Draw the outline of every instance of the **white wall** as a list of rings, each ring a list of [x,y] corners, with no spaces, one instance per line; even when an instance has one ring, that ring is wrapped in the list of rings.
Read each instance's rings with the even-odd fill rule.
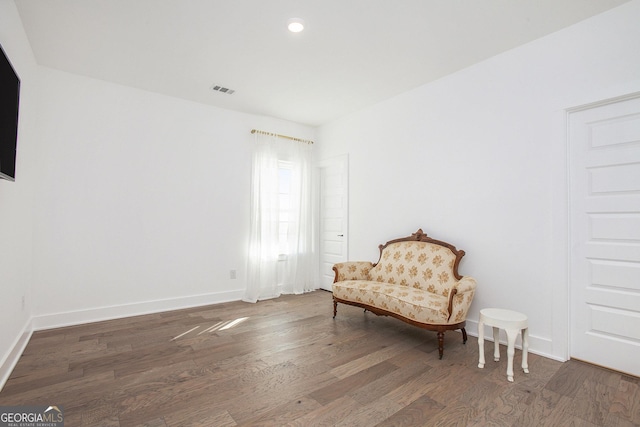
[[[0,385],[5,380],[13,365],[13,358],[21,352],[29,337],[30,327],[32,260],[32,233],[33,187],[37,168],[35,164],[36,142],[33,131],[36,121],[37,67],[13,1],[0,1],[0,43],[22,82],[19,117],[19,136],[17,149],[16,182],[0,180]]]
[[[476,277],[479,285],[468,321],[468,331],[476,333],[479,308],[493,306],[507,307],[529,314],[532,351],[560,359],[568,356],[567,196],[564,110],[569,107],[640,90],[640,1],[636,0],[606,13],[364,110],[321,127],[318,132],[319,159],[348,153],[350,161],[350,258],[376,261],[378,254],[377,245],[389,239],[410,234],[420,227],[434,237],[449,241],[468,253],[461,263],[461,273]]]
[[[254,128],[312,138],[314,129],[288,122],[225,110],[48,69],[41,68],[41,77],[39,138],[42,142],[42,180],[36,194],[34,279],[36,328],[47,327],[166,309],[240,299],[245,287],[245,256],[248,237],[251,154]],[[237,269],[237,279],[230,280],[230,269]]]

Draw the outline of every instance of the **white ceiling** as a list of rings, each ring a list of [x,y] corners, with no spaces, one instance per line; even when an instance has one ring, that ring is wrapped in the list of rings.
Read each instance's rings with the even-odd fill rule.
[[[627,0],[126,0],[15,0],[38,64],[74,73],[225,108],[276,117],[315,126],[411,89],[622,4]],[[294,17],[303,18],[306,30],[298,34],[289,33],[286,28],[287,20]],[[210,90],[214,83],[236,91],[231,95]]]

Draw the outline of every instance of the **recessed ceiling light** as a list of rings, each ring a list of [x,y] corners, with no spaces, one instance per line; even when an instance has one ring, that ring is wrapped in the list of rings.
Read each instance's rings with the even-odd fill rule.
[[[294,33],[298,33],[304,30],[304,22],[302,19],[298,18],[292,18],[288,20],[288,29],[289,31]]]

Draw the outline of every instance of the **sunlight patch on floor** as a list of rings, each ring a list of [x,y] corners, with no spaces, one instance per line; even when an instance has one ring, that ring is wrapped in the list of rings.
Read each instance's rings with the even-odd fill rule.
[[[212,333],[218,331],[222,331],[230,329],[236,326],[249,319],[249,317],[242,317],[232,320],[219,322],[209,327],[198,332],[197,335],[208,333]],[[202,327],[200,326],[195,326],[187,331],[171,339],[170,341],[174,341],[196,331]]]

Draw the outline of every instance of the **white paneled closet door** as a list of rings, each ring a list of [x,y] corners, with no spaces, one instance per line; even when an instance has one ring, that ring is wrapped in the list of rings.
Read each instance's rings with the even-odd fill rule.
[[[319,259],[321,288],[331,291],[334,278],[333,266],[335,263],[347,261],[348,254],[348,158],[347,155],[321,162],[319,166],[320,190],[319,188],[320,198],[319,206],[320,214],[320,261]]]
[[[568,112],[570,200],[570,294],[571,301],[570,352],[571,357],[631,374],[640,376],[640,93]]]

